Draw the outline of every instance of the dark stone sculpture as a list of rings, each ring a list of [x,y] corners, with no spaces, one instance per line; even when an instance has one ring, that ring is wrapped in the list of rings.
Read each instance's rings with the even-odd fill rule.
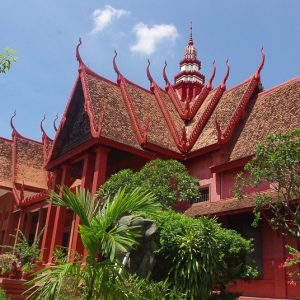
[[[154,221],[140,217],[137,217],[133,215],[128,215],[130,216],[125,216],[120,219],[119,224],[123,226],[138,226],[138,229],[141,236],[138,239],[138,244],[136,248],[132,249],[126,253],[119,253],[118,257],[123,264],[130,273],[135,273],[139,276],[145,278],[152,270],[154,266],[155,262],[154,251],[156,246],[155,243],[155,235],[157,231],[157,228]]]

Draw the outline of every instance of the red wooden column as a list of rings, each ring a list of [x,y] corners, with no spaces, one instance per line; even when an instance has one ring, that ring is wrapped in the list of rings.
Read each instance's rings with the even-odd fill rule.
[[[107,167],[107,161],[108,157],[109,149],[102,147],[101,147],[97,149],[96,154],[96,159],[93,177],[92,189],[91,191],[92,195],[94,195],[99,187],[104,183],[106,179]]]
[[[66,209],[65,207],[57,206],[59,207],[55,207],[55,215],[53,227],[53,231],[49,252],[48,263],[51,263],[52,258],[55,247],[61,245],[62,243],[63,234],[65,219],[66,213]],[[70,166],[69,165],[65,165],[62,167],[62,171],[61,182],[60,186],[68,185],[69,181],[69,170]]]
[[[51,241],[53,233],[53,228],[55,216],[56,208],[51,204],[53,203],[49,203],[48,205],[45,223],[45,228],[42,239],[41,246],[41,258],[44,262],[48,262],[49,256],[49,251],[51,243]],[[54,172],[54,178],[53,183],[52,190],[57,191],[57,185],[60,184],[61,180],[62,174],[61,170],[57,169]]]
[[[95,166],[93,176],[92,188],[91,190],[92,196],[94,196],[98,188],[105,182],[107,173],[107,161],[108,157],[109,149],[103,147],[99,147],[96,151],[96,155]],[[84,250],[84,256],[85,258],[88,254],[85,248]]]
[[[73,261],[75,256],[76,252],[82,255],[84,251],[84,249],[83,245],[79,236],[78,229],[80,223],[80,219],[78,215],[74,215],[72,224],[71,237],[69,245],[70,245],[68,254],[71,261]],[[81,182],[81,188],[86,188],[84,189],[90,190],[92,185],[93,175],[95,160],[93,155],[88,153],[84,159],[84,161]]]
[[[19,217],[17,227],[15,239],[14,244],[14,248],[15,248],[18,241],[19,235],[20,235],[20,231],[24,230],[23,229],[24,223],[25,213],[22,209],[19,214],[20,214]]]
[[[44,215],[45,211],[42,206],[39,208],[38,215],[38,220],[36,226],[34,240],[36,240],[39,234],[43,227],[43,223]]]
[[[8,216],[6,224],[4,237],[3,244],[6,245],[10,245],[11,239],[10,234],[16,233],[12,231],[14,230],[14,225],[15,221],[14,218],[16,218],[16,215],[17,214],[13,213],[13,204],[12,202],[11,209],[8,213]]]

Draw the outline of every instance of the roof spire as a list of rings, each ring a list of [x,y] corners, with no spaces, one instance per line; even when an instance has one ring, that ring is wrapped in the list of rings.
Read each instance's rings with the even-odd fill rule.
[[[193,45],[192,29],[192,21],[190,21],[190,28],[189,39],[189,43],[187,44],[192,45]]]

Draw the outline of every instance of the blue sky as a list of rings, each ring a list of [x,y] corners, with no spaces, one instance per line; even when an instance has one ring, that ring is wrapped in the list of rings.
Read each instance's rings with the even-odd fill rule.
[[[263,43],[266,54],[266,62],[262,74],[263,86],[268,88],[300,75],[300,0],[226,0],[195,0],[187,1],[167,0],[163,1],[123,0],[108,1],[58,0],[10,0],[1,2],[0,37],[0,53],[6,46],[16,50],[19,57],[18,61],[7,75],[0,75],[0,136],[11,138],[9,120],[14,110],[18,110],[15,125],[21,134],[36,139],[41,140],[39,124],[44,112],[46,116],[45,126],[50,136],[54,135],[52,123],[57,112],[61,117],[77,75],[77,62],[75,58],[75,49],[79,36],[83,39],[81,55],[85,63],[97,73],[112,80],[116,79],[112,64],[113,50],[118,49],[118,65],[122,73],[129,79],[145,87],[149,87],[145,70],[148,57],[151,61],[151,72],[156,81],[164,87],[161,72],[165,59],[168,63],[169,80],[178,72],[178,64],[182,57],[187,42],[189,22],[193,20],[193,37],[198,50],[198,56],[202,63],[202,72],[209,78],[212,60],[216,58],[217,70],[215,85],[222,79],[225,71],[225,59],[229,59],[231,71],[227,86],[229,88],[248,78],[256,69],[261,58],[259,50]]]

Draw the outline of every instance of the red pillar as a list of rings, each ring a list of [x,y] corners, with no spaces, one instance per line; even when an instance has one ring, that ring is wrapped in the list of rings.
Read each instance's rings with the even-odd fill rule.
[[[49,258],[49,253],[53,232],[53,228],[55,216],[56,208],[52,205],[51,201],[48,205],[45,223],[45,228],[42,239],[41,246],[41,257],[44,262],[48,262]],[[57,185],[60,184],[61,180],[61,170],[55,170],[54,173],[54,177],[52,189],[56,192],[58,190]]]
[[[44,212],[45,212],[43,208],[44,207],[40,207],[38,213],[38,220],[36,226],[34,240],[36,240],[39,234],[43,227]]]
[[[109,149],[103,147],[99,147],[96,151],[96,156],[94,172],[93,177],[92,189],[91,190],[92,196],[94,196],[98,188],[106,181],[107,169],[107,161],[108,157]],[[85,258],[88,254],[85,248],[84,250],[84,256]]]
[[[53,231],[49,252],[48,263],[51,263],[52,258],[55,247],[61,245],[62,243],[63,234],[65,219],[66,213],[66,209],[65,207],[57,206],[59,207],[55,207],[55,215],[53,227]],[[69,166],[65,165],[62,169],[61,183],[60,186],[68,185],[69,181]]]
[[[22,209],[19,213],[19,217],[17,227],[14,243],[14,247],[16,247],[16,243],[17,244],[20,233],[21,230],[23,233],[22,229],[23,231],[24,221],[25,213]]]
[[[76,251],[78,254],[83,255],[84,249],[83,245],[79,236],[78,229],[80,223],[80,219],[78,215],[74,215],[72,225],[70,244],[69,251],[69,256],[71,261],[74,261]],[[84,159],[84,161],[81,182],[81,188],[86,188],[84,189],[90,190],[91,188],[93,177],[93,173],[95,161],[93,156],[92,154],[88,154]]]
[[[106,179],[107,167],[107,161],[109,149],[101,147],[97,149],[96,154],[96,159],[94,172],[93,179],[92,189],[91,191],[92,195],[94,195],[99,187],[104,183]]]
[[[11,209],[8,213],[8,216],[6,224],[4,237],[3,242],[4,245],[10,245],[11,239],[10,234],[13,234],[14,226],[15,222],[14,218],[17,216],[13,213],[13,204],[11,205]]]

